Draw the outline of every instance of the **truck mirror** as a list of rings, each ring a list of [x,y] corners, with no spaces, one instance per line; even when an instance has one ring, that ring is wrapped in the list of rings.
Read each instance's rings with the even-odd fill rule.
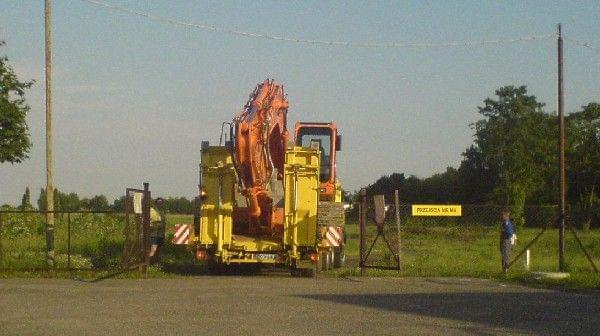
[[[336,138],[336,151],[341,151],[342,147],[342,137],[341,135],[337,135]]]

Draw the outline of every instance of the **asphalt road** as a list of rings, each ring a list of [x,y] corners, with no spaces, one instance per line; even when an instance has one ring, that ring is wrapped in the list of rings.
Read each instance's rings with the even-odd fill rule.
[[[91,283],[73,280],[33,279],[0,279],[0,334],[13,335],[193,335],[383,335],[434,334],[457,335],[520,334],[567,334],[590,335],[600,333],[600,293],[573,293],[536,289],[476,279],[432,278],[303,279],[278,276],[203,276],[177,279],[109,279]]]

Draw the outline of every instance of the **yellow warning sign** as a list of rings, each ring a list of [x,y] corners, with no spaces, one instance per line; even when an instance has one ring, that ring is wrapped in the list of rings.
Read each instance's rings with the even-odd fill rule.
[[[438,205],[427,204],[423,205],[412,205],[412,216],[462,216],[462,209],[461,205]]]

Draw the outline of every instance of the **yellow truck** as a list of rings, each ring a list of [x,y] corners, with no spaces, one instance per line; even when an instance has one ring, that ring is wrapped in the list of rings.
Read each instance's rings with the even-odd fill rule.
[[[187,243],[195,252],[197,259],[206,261],[212,266],[223,266],[245,264],[287,266],[293,275],[304,276],[313,276],[319,271],[342,266],[345,258],[344,214],[341,185],[336,175],[336,154],[341,148],[341,138],[334,123],[297,123],[293,140],[289,137],[286,125],[288,103],[283,93],[283,87],[269,80],[259,84],[241,113],[230,123],[229,139],[215,147],[203,141],[201,152],[199,195],[199,214],[196,218]]]

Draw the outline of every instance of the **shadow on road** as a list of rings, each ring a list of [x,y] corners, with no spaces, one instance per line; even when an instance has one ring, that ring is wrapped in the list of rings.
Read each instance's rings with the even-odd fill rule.
[[[93,283],[108,279],[110,279],[122,274],[129,272],[131,271],[127,270],[119,270],[117,271],[109,272],[109,273],[98,276],[90,279],[86,279],[78,277],[74,277],[73,280],[82,282]]]
[[[348,304],[399,312],[478,323],[494,327],[511,328],[538,333],[596,335],[600,329],[600,304],[600,296],[596,294],[585,295],[557,292],[544,292],[522,293],[510,292],[512,293],[434,293],[412,294],[364,294],[342,295],[317,294],[311,295],[298,295],[297,297]]]

